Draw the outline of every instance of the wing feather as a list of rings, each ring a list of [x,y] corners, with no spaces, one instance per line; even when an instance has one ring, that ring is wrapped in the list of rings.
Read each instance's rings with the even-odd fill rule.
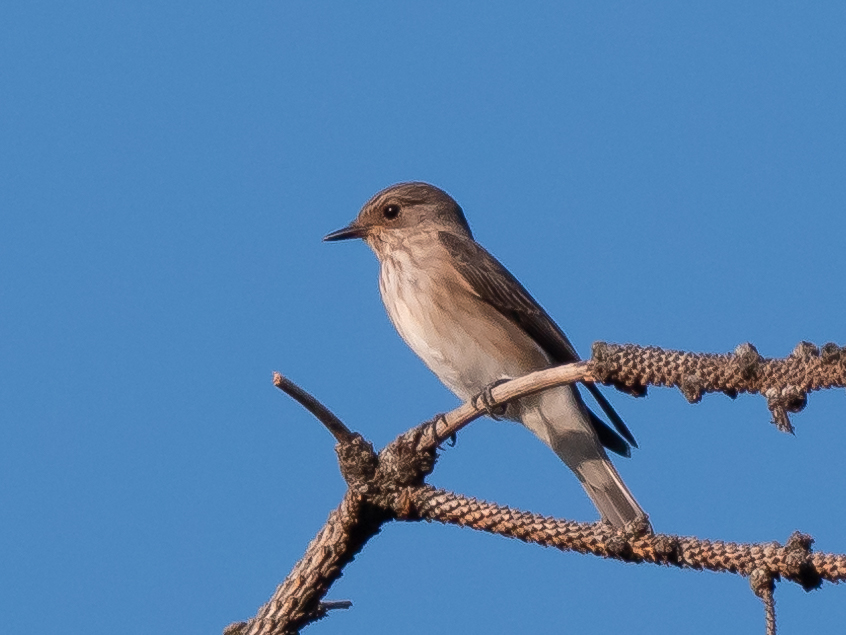
[[[448,232],[438,232],[439,240],[449,253],[460,274],[478,297],[493,307],[503,315],[522,327],[557,365],[571,363],[580,359],[572,344],[560,328],[514,276],[488,252],[472,239],[464,238]],[[629,456],[629,443],[637,448],[634,437],[610,404],[594,384],[585,384],[613,425],[616,432],[590,411],[591,422],[603,445],[608,449],[624,456]],[[577,389],[575,394],[581,399]]]

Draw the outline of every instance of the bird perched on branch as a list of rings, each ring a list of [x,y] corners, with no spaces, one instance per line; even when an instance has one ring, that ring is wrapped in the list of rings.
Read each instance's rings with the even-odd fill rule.
[[[426,183],[414,182],[393,185],[371,197],[351,224],[324,237],[326,241],[363,238],[380,261],[380,292],[390,319],[405,342],[453,393],[465,401],[488,391],[496,383],[557,365],[580,360],[564,333],[510,272],[475,241],[460,205],[444,191]],[[608,458],[605,449],[627,457],[636,443],[631,433],[594,384],[585,384],[613,425],[613,429],[586,407],[575,385],[558,386],[507,404],[503,415],[521,423],[548,445],[577,476],[604,519],[616,527],[647,518]]]

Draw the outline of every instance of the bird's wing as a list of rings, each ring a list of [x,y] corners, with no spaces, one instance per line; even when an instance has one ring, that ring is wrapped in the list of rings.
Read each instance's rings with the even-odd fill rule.
[[[574,348],[563,332],[514,276],[500,263],[476,242],[445,232],[439,232],[439,239],[449,253],[459,272],[476,295],[508,318],[521,326],[555,362],[562,364],[574,362],[580,359]]]
[[[474,240],[461,237],[448,232],[438,232],[439,241],[449,253],[459,272],[475,294],[506,317],[522,327],[550,357],[555,363],[564,364],[579,361],[579,356],[564,333],[514,276],[500,263]],[[637,448],[634,437],[622,420],[595,385],[585,384],[616,429],[620,436],[591,412],[591,421],[603,445],[610,450],[626,456],[630,453],[626,441]]]

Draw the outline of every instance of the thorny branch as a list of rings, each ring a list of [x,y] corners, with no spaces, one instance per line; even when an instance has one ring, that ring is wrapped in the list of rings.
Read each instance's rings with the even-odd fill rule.
[[[335,435],[340,468],[349,488],[343,500],[307,548],[305,554],[255,618],[226,627],[225,635],[279,635],[296,633],[306,625],[324,617],[330,609],[349,608],[349,601],[323,602],[324,597],[343,569],[385,522],[393,520],[428,521],[455,524],[555,548],[627,561],[734,573],[749,577],[753,591],[765,602],[767,632],[775,634],[774,582],[782,579],[798,583],[808,591],[826,582],[846,581],[846,554],[812,553],[813,538],[796,532],[784,546],[774,542],[746,544],[651,533],[647,524],[629,526],[623,532],[601,523],[581,523],[540,516],[426,486],[424,479],[434,469],[437,445],[492,408],[553,386],[577,382],[607,383],[636,396],[645,395],[647,385],[678,387],[691,403],[699,402],[705,392],[721,392],[733,397],[742,392],[763,394],[778,429],[793,432],[787,414],[802,411],[810,391],[846,386],[846,349],[829,343],[820,349],[804,341],[785,359],[764,359],[749,343],[726,355],[698,354],[629,345],[594,344],[592,360],[540,371],[496,386],[484,400],[477,398],[444,415],[407,431],[377,454],[370,443],[348,429],[326,407],[290,381],[275,373],[273,382],[314,414]]]

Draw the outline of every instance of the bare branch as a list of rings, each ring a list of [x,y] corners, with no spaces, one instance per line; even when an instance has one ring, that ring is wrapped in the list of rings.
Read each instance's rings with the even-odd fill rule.
[[[337,608],[321,602],[333,582],[340,576],[343,569],[389,517],[385,512],[370,505],[358,494],[350,490],[345,496],[340,506],[331,513],[326,523],[308,546],[304,555],[267,603],[259,609],[256,617],[244,623],[230,625],[228,635],[278,635],[296,633],[304,626],[325,616],[328,608]]]
[[[591,371],[598,380],[628,391],[641,389],[648,385],[678,387],[690,403],[698,403],[705,392],[722,392],[733,398],[743,392],[761,394],[766,397],[774,422],[781,431],[793,432],[787,413],[798,413],[806,406],[808,393],[816,390],[846,386],[846,349],[830,343],[819,348],[809,342],[801,342],[787,358],[779,359],[763,358],[751,344],[742,344],[731,354],[698,354],[631,345],[616,345],[599,342],[594,344]]]
[[[339,443],[349,440],[353,434],[341,420],[325,406],[312,396],[289,379],[277,372],[273,372],[273,379],[274,385],[297,401],[319,420],[329,431]]]
[[[776,635],[775,601],[774,594],[775,585],[772,573],[764,569],[756,569],[750,576],[750,584],[755,594],[762,599],[765,610],[765,615],[766,631],[767,635]]]
[[[468,527],[566,551],[572,551],[630,562],[677,566],[682,568],[737,573],[749,577],[756,571],[762,571],[774,578],[781,578],[798,583],[807,590],[818,588],[823,580],[831,582],[846,582],[846,555],[811,553],[811,538],[795,532],[784,546],[774,543],[740,543],[704,540],[698,538],[643,532],[636,527],[623,532],[603,523],[583,523],[558,519],[518,510],[427,486],[422,486],[404,494],[416,513],[406,518],[428,520]]]
[[[631,394],[644,395],[646,385],[677,387],[691,403],[698,403],[705,392],[721,392],[735,398],[739,392],[760,393],[766,397],[776,425],[783,431],[793,431],[786,413],[802,411],[807,402],[807,393],[814,390],[846,386],[846,350],[830,343],[821,349],[807,342],[800,343],[788,358],[780,359],[762,358],[751,344],[740,345],[732,355],[698,354],[632,345],[617,345],[598,342],[593,347],[593,359],[539,371],[498,385],[491,390],[490,399],[484,400],[479,395],[450,412],[420,426],[420,450],[432,449],[476,419],[488,413],[491,408],[555,386],[580,382],[600,382],[612,385]]]
[[[254,619],[229,625],[226,635],[278,635],[296,633],[304,626],[325,616],[330,609],[348,607],[348,602],[325,602],[324,598],[334,580],[382,524],[393,519],[434,521],[455,524],[560,549],[620,560],[735,573],[749,577],[753,589],[765,604],[768,633],[775,634],[774,582],[781,579],[796,582],[809,591],[825,581],[846,581],[846,554],[811,553],[812,538],[795,532],[784,546],[774,542],[744,544],[652,533],[646,520],[620,531],[600,523],[593,524],[554,519],[470,498],[424,485],[424,478],[433,470],[438,444],[475,419],[508,402],[554,386],[576,382],[609,384],[636,396],[645,394],[647,385],[678,387],[691,403],[699,402],[705,392],[722,392],[734,398],[740,392],[763,394],[778,428],[792,431],[787,412],[799,412],[806,404],[809,391],[846,386],[846,349],[829,343],[820,349],[803,341],[787,359],[764,359],[749,343],[726,355],[696,354],[645,347],[596,343],[593,350],[593,359],[537,372],[499,385],[446,414],[402,434],[377,455],[368,441],[350,430],[315,398],[276,372],[273,382],[314,414],[338,440],[337,450],[341,471],[350,489],[295,567]]]
[[[320,608],[326,611],[342,609],[346,610],[352,607],[352,602],[348,600],[340,600],[336,601],[326,601],[320,603]]]
[[[448,438],[476,419],[486,414],[491,407],[500,406],[519,398],[556,386],[583,381],[596,381],[591,372],[590,362],[577,362],[540,371],[500,384],[493,388],[490,393],[491,400],[486,403],[478,396],[447,413],[419,426],[415,431],[420,435],[417,447],[418,451],[431,450],[438,446],[444,439]]]

